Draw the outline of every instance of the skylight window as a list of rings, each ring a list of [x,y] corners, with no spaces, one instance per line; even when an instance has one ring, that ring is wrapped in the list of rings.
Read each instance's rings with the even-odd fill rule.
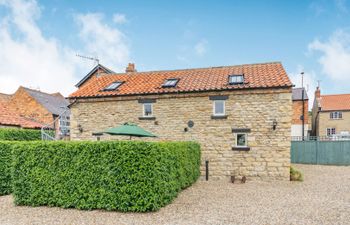
[[[118,87],[124,82],[117,81],[110,84],[110,85],[105,88],[104,87],[104,91],[112,91],[118,89]]]
[[[179,80],[180,79],[171,78],[173,79],[167,79],[162,86],[165,87],[175,87],[177,84]]]
[[[244,82],[244,76],[243,74],[241,75],[230,75],[229,78],[229,84],[243,84]]]

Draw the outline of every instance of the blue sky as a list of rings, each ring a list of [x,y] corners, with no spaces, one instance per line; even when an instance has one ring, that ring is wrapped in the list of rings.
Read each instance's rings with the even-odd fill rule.
[[[281,61],[294,83],[299,86],[300,71],[305,71],[305,78],[311,97],[318,79],[324,94],[339,93],[350,93],[350,2],[345,0],[293,1],[279,1],[275,0],[259,1],[106,1],[44,1],[0,0],[0,92],[13,92],[19,85],[38,87],[42,90],[51,92],[60,91],[67,95],[74,90],[74,84],[88,72],[94,63],[75,57],[76,53],[91,56],[97,56],[102,64],[117,71],[122,71],[128,62],[135,62],[138,71],[217,66],[265,62],[274,61]]]

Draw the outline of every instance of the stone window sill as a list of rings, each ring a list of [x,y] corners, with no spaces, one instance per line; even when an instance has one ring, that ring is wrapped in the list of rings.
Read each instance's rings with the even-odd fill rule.
[[[235,151],[250,151],[250,147],[232,147],[232,150]]]
[[[228,116],[226,115],[213,115],[212,114],[211,119],[227,119]]]
[[[157,118],[155,117],[139,117],[139,120],[154,120]]]

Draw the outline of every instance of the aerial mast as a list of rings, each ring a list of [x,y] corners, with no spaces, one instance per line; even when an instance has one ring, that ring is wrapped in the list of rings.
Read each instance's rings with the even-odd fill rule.
[[[84,59],[90,60],[95,62],[96,66],[100,65],[99,64],[99,59],[97,57],[83,56],[85,55],[76,54],[76,56],[81,58]],[[99,70],[97,70],[97,74],[99,77]]]

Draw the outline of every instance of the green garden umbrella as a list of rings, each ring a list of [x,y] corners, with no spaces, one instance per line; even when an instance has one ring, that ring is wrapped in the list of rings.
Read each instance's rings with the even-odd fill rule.
[[[124,124],[114,128],[110,128],[103,132],[101,133],[106,133],[112,135],[119,135],[130,136],[130,140],[132,136],[139,137],[157,137],[157,136],[132,123],[124,123]]]

